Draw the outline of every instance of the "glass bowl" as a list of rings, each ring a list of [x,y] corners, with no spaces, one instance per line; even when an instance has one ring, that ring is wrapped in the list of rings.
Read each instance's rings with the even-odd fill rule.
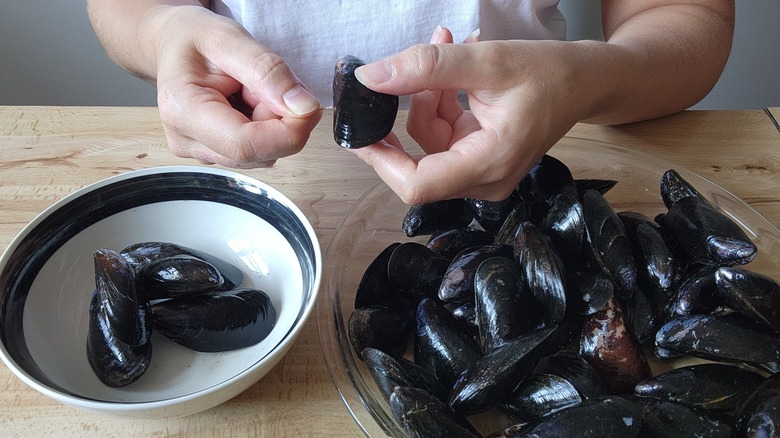
[[[363,362],[356,356],[347,336],[347,322],[354,307],[355,292],[365,269],[382,250],[392,243],[414,241],[425,244],[429,236],[410,238],[403,233],[401,225],[408,208],[385,184],[379,183],[365,193],[348,212],[333,237],[324,254],[323,288],[316,309],[322,347],[326,362],[334,383],[346,407],[364,433],[369,436],[403,436],[404,432],[394,420],[388,404],[383,398]],[[605,143],[572,137],[565,137],[548,152],[568,166],[575,178],[614,179],[619,183],[605,195],[616,211],[636,211],[652,217],[666,209],[660,197],[659,186],[661,174],[672,167],[718,208],[742,226],[758,248],[758,256],[745,268],[774,277],[780,262],[780,231],[749,206],[727,191],[697,174],[654,156]],[[484,432],[496,432],[490,425],[478,424],[489,429]],[[481,422],[493,420],[477,419]]]

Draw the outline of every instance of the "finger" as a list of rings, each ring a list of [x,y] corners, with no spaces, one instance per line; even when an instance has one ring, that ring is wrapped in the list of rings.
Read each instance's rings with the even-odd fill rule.
[[[494,161],[502,161],[502,157],[483,158],[490,155],[485,153],[496,141],[496,136],[484,131],[478,131],[467,136],[449,150],[437,154],[427,155],[418,159],[386,144],[373,145],[354,151],[357,155],[374,169],[383,181],[406,203],[415,204],[456,197],[461,197],[465,194],[476,193],[475,188],[492,185],[505,179],[497,172],[488,172]],[[503,183],[510,188],[518,181],[507,181]],[[493,194],[493,197],[505,196],[510,192]],[[487,150],[484,145],[489,145]]]
[[[244,115],[232,108],[224,97],[217,91],[192,85],[185,85],[175,92],[177,99],[173,100],[167,98],[169,90],[160,90],[159,106],[163,124],[183,137],[195,139],[201,144],[208,145],[217,154],[244,165],[273,160],[299,152],[305,144],[311,131],[323,115],[320,111],[309,117],[288,117],[265,119],[250,121]],[[256,112],[266,111],[261,106]],[[270,115],[266,113],[263,117]]]
[[[447,149],[452,135],[452,130],[448,119],[441,120],[439,110],[442,100],[449,101],[455,101],[457,91],[453,90],[427,90],[413,95],[410,100],[410,108],[406,127],[407,131],[426,153],[436,153]],[[453,36],[449,29],[437,25],[430,42],[434,44],[453,44]]]
[[[234,38],[209,39],[205,38],[200,42],[203,55],[219,69],[238,81],[259,101],[263,101],[275,114],[292,117],[309,115],[319,110],[320,104],[300,81],[281,57],[267,50],[253,39],[249,34],[242,30],[235,30],[242,33]]]
[[[417,45],[389,58],[356,68],[355,77],[362,83],[373,90],[389,94],[402,95],[414,94],[425,90],[444,89],[466,89],[482,83],[485,72],[485,65],[489,65],[489,55],[477,47],[492,43],[453,44],[427,44]]]

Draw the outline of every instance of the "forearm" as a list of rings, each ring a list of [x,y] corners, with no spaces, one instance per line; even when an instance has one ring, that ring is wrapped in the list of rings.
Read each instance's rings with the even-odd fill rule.
[[[156,38],[160,27],[164,25],[167,14],[173,11],[172,6],[190,6],[207,7],[209,0],[119,0],[87,0],[87,9],[90,21],[100,42],[108,55],[114,62],[133,74],[149,82],[154,82],[156,75],[157,54],[156,49]]]
[[[588,83],[586,92],[590,104],[583,107],[582,119],[588,122],[604,124],[626,123],[661,116],[682,110],[696,103],[707,94],[718,80],[730,52],[733,30],[733,1],[709,1],[700,4],[649,6],[649,2],[604,1],[604,30],[606,43],[592,42],[576,42],[585,48],[584,52],[590,59],[581,60],[582,76]],[[640,11],[631,10],[640,2],[645,9]]]

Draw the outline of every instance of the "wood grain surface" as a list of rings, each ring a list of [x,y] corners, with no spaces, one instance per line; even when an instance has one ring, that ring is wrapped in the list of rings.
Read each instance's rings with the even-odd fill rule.
[[[362,436],[332,384],[321,353],[316,321],[314,314],[288,354],[265,378],[240,395],[218,407],[188,417],[159,420],[141,420],[106,417],[82,412],[50,399],[27,386],[4,365],[0,365],[0,436],[167,436]],[[12,239],[30,220],[57,200],[85,186],[109,176],[131,170],[164,165],[190,165],[198,163],[173,156],[167,148],[156,108],[120,107],[0,107],[0,250],[4,250]],[[578,124],[568,135],[610,143],[652,154],[696,172],[744,200],[776,226],[780,225],[780,130],[777,124],[780,108],[761,110],[729,111],[690,111],[651,121],[614,127]],[[331,135],[331,113],[326,113],[302,153],[278,161],[273,168],[240,171],[270,184],[289,196],[312,222],[324,250],[343,216],[359,197],[378,180],[373,171],[352,154],[336,146]],[[405,113],[399,115],[396,131],[406,145],[413,143],[404,133]]]

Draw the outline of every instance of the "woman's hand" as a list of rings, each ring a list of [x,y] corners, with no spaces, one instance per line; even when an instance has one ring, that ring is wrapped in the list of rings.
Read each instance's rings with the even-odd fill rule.
[[[650,0],[643,2],[602,1],[605,41],[492,41],[453,45],[450,32],[437,30],[431,44],[416,45],[390,58],[358,68],[355,76],[368,87],[382,93],[413,96],[406,129],[426,154],[420,157],[407,154],[394,135],[379,143],[355,151],[407,204],[418,204],[447,198],[466,197],[495,200],[506,198],[533,165],[578,121],[608,124],[626,123],[657,117],[685,109],[699,100],[714,86],[728,57],[733,30],[734,0]],[[465,90],[471,111],[465,112],[454,97],[457,90]]]
[[[108,6],[92,1],[90,5],[90,17],[108,52],[118,63],[138,76],[157,83],[158,107],[169,146],[176,155],[231,167],[263,167],[272,165],[276,159],[299,152],[308,140],[310,133],[321,117],[320,105],[293,73],[282,59],[258,43],[237,22],[217,15],[199,4],[168,6],[152,1],[140,1]],[[117,45],[116,39],[135,38],[136,44]],[[111,47],[123,48],[112,53]]]

